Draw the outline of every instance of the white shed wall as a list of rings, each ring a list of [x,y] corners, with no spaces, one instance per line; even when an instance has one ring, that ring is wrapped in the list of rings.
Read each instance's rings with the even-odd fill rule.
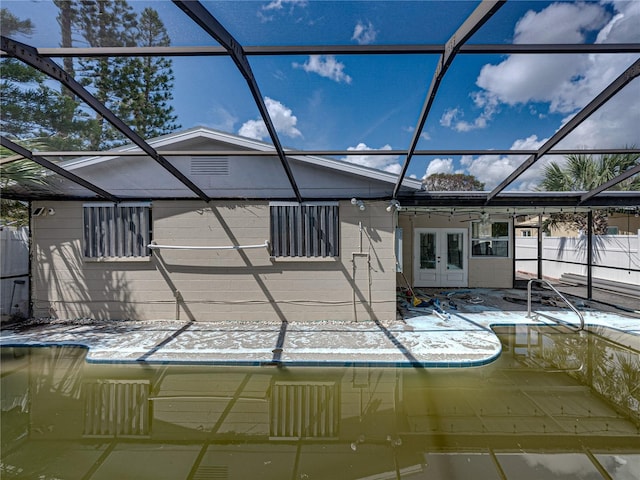
[[[640,231],[635,235],[594,235],[593,245],[594,251],[593,260],[594,266],[592,272],[594,278],[636,285],[640,285],[640,250]],[[578,237],[542,237],[542,277],[553,279],[560,279],[563,274],[571,273],[581,275],[587,275],[587,236]],[[537,258],[537,237],[516,237],[517,257],[522,258]],[[518,270],[523,273],[536,274],[536,261],[518,262]]]
[[[0,289],[0,312],[4,317],[16,314],[28,315],[28,304],[29,280],[28,276],[29,268],[29,234],[27,228],[16,229],[9,227],[3,227],[0,231],[0,273],[2,278]]]

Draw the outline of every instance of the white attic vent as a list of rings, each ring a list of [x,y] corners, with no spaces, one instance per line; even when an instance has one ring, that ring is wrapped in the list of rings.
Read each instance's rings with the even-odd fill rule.
[[[224,176],[229,175],[229,161],[228,157],[191,157],[191,164],[190,173],[193,175],[209,175]]]

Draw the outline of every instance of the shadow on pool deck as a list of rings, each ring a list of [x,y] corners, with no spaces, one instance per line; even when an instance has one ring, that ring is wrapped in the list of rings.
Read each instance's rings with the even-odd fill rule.
[[[422,368],[455,368],[488,365],[501,354],[501,343],[490,327],[496,325],[543,325],[552,323],[545,319],[535,320],[526,317],[526,296],[520,291],[480,289],[448,291],[429,291],[425,289],[415,292],[425,299],[438,299],[439,307],[415,308],[405,300],[399,299],[399,316],[391,322],[370,321],[366,322],[324,321],[318,322],[256,322],[104,321],[66,321],[56,320],[42,323],[32,322],[3,326],[0,338],[0,346],[78,345],[89,348],[88,361],[112,363],[202,363],[220,365],[331,366],[388,366]],[[590,301],[581,304],[588,325],[602,325],[640,336],[640,320],[630,316],[590,309]],[[552,311],[566,322],[575,322],[571,312],[562,311],[547,290],[534,295],[533,309]]]

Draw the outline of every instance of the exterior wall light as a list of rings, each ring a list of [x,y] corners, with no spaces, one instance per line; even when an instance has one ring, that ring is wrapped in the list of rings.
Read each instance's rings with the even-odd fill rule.
[[[32,211],[32,216],[36,217],[37,216],[52,216],[56,213],[54,208],[48,207],[37,207]]]
[[[351,203],[359,208],[359,210],[363,211],[367,208],[366,207],[363,201],[355,198],[351,198]]]
[[[389,212],[393,211],[394,209],[398,210],[400,208],[400,204],[397,200],[393,199],[392,199],[389,204],[386,208],[386,211]]]

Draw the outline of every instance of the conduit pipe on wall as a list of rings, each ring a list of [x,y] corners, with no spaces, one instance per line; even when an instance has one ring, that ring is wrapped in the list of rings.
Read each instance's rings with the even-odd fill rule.
[[[148,248],[154,250],[164,249],[183,250],[241,250],[248,249],[269,248],[270,244],[267,239],[263,244],[247,245],[216,246],[195,246],[173,245],[161,245],[154,243],[147,245]]]
[[[178,321],[180,320],[180,303],[184,300],[180,291],[176,289],[174,293],[174,296],[176,300],[176,311],[175,320]]]
[[[368,294],[368,302],[370,307],[372,302],[371,294],[372,296],[371,287],[371,267],[370,254],[367,252],[352,252],[352,259],[353,269],[352,274],[353,282],[352,286],[353,292],[353,301],[354,321],[357,321],[356,294],[356,286],[355,282],[356,272],[356,257],[363,257],[367,259],[367,272]]]
[[[359,252],[352,252],[352,299],[353,305],[354,321],[358,321],[357,317],[356,294],[356,257],[365,257],[367,260],[367,272],[368,294],[368,301],[370,308],[372,303],[371,280],[371,262],[370,253],[366,252],[363,252],[363,239],[362,237],[363,233],[362,222],[359,222]]]

